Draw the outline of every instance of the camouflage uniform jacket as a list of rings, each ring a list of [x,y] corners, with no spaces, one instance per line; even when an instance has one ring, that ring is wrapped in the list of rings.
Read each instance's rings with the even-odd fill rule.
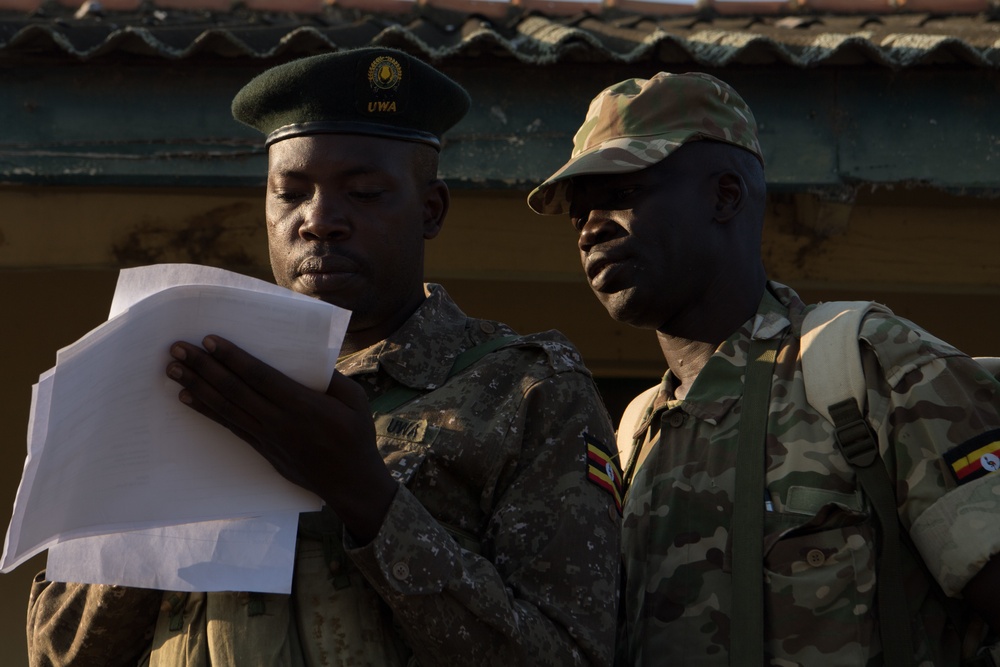
[[[668,372],[638,435],[646,438],[645,454],[626,493],[623,525],[625,638],[618,659],[629,665],[730,665],[731,556],[730,527],[734,512],[735,464],[743,380],[750,338],[781,337],[770,397],[766,457],[764,561],[766,646],[771,664],[820,666],[881,664],[875,603],[875,523],[849,464],[839,453],[829,423],[807,403],[802,380],[800,332],[806,307],[789,288],[770,282],[769,289],[778,300],[764,299],[758,313],[716,349],[683,400],[672,398],[673,376]],[[928,567],[948,595],[956,596],[1000,546],[1000,522],[996,521],[1000,492],[1000,473],[958,485],[943,467],[942,454],[978,439],[1000,441],[1000,387],[990,375],[957,350],[895,316],[876,314],[866,317],[860,335],[867,390],[867,417],[876,434],[884,463],[896,483],[899,517]],[[959,642],[915,560],[906,556],[906,585],[910,610],[919,608],[916,655],[919,665],[958,665]]]
[[[331,545],[329,525],[302,519],[291,603],[282,596],[263,596],[265,615],[229,614],[226,625],[243,624],[246,637],[290,627],[288,642],[278,641],[274,659],[255,658],[257,665],[419,664],[424,665],[606,665],[611,662],[618,591],[620,517],[612,494],[588,480],[587,441],[613,442],[609,417],[577,351],[557,332],[524,336],[448,380],[448,372],[459,353],[489,338],[514,333],[500,323],[467,318],[440,287],[430,285],[428,299],[391,338],[339,361],[338,370],[364,384],[371,398],[399,384],[427,392],[376,420],[377,445],[400,486],[377,537],[362,547],[338,529]],[[38,583],[32,597],[28,633],[32,665],[70,664],[66,651],[77,651],[82,664],[136,664],[122,660],[122,640],[108,641],[124,618],[139,647],[150,642],[134,620],[135,613],[150,613],[146,592],[106,587]],[[242,633],[237,628],[207,642],[211,660],[157,660],[157,647],[170,642],[169,610],[178,598],[167,593],[157,625],[151,664],[231,664],[221,644]],[[328,600],[353,589],[358,619],[329,614]],[[207,611],[237,599],[247,608],[247,594],[208,593]],[[183,651],[191,652],[192,637],[182,635]],[[85,620],[79,633],[72,624]]]

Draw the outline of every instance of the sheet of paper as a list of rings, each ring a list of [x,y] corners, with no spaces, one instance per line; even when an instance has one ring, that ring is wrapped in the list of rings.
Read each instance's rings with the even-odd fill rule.
[[[204,278],[188,276],[179,267],[151,268],[145,284],[154,286],[116,300],[116,317],[57,354],[57,367],[41,378],[33,398],[28,455],[2,560],[4,572],[48,546],[83,536],[131,531],[130,545],[142,538],[161,548],[165,540],[181,544],[199,529],[202,541],[215,541],[217,551],[252,553],[253,549],[226,547],[241,543],[248,531],[233,530],[215,519],[266,515],[268,525],[285,525],[297,511],[318,509],[318,499],[282,479],[259,455],[228,431],[181,405],[176,399],[177,386],[165,378],[166,348],[175,339],[198,340],[209,331],[225,336],[304,384],[325,389],[350,313],[258,281],[267,287],[253,296],[246,291],[198,285]],[[184,527],[175,539],[168,537],[172,528],[151,534],[147,529],[194,521],[209,521]],[[87,542],[92,553],[115,553],[89,539],[74,545],[76,559]],[[175,283],[188,283],[186,287],[160,287]],[[106,558],[100,572],[110,572]],[[285,521],[270,515],[285,512]]]
[[[255,518],[204,522],[74,539],[51,546],[48,551],[46,573],[49,580],[99,584],[114,584],[134,587],[186,592],[201,591],[247,591],[288,594],[291,590],[298,512]]]
[[[210,266],[181,263],[172,263],[129,268],[120,271],[110,309],[109,320],[121,313],[134,303],[156,292],[175,286],[200,284],[239,288],[264,293],[281,295],[290,298],[311,301],[312,298],[262,280]]]
[[[49,546],[46,575],[52,580],[111,584],[179,591],[217,591],[234,590],[290,594],[298,513],[284,513],[249,519],[210,521],[75,539]],[[267,282],[211,267],[187,264],[169,264],[121,270],[108,319],[121,313],[134,303],[162,289],[183,284],[211,284],[228,286],[302,299],[309,298]]]
[[[271,514],[257,518],[209,521],[73,539],[49,546],[46,573],[49,580],[119,585],[177,591],[246,591],[289,594],[291,590],[298,512]],[[211,284],[228,286],[303,299],[309,298],[267,282],[212,267],[187,264],[168,264],[121,270],[109,314],[109,320],[139,300],[168,287],[185,284]]]

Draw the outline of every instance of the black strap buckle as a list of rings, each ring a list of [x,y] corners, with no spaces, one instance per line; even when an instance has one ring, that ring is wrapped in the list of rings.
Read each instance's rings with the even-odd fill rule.
[[[853,397],[832,405],[828,407],[835,426],[835,436],[842,453],[851,465],[855,467],[867,468],[877,461],[878,453],[878,448],[874,437],[856,402]]]

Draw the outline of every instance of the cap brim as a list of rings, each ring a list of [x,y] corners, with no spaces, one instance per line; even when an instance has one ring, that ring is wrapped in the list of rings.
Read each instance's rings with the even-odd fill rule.
[[[568,189],[572,178],[592,174],[614,174],[635,172],[646,168],[663,160],[697,133],[693,132],[658,135],[655,139],[623,137],[610,140],[573,158],[529,194],[527,201],[530,208],[537,213],[545,215],[561,214],[567,212],[569,207]]]

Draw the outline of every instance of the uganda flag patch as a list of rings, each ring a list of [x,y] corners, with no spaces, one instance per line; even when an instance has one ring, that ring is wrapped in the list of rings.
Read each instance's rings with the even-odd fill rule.
[[[616,462],[615,457],[607,446],[586,432],[583,432],[582,437],[586,446],[587,456],[587,475],[589,480],[608,492],[612,495],[617,509],[620,515],[622,508],[622,474]]]
[[[958,484],[969,482],[996,471],[1000,469],[1000,428],[980,435],[950,450],[943,455],[943,459],[948,465]]]

